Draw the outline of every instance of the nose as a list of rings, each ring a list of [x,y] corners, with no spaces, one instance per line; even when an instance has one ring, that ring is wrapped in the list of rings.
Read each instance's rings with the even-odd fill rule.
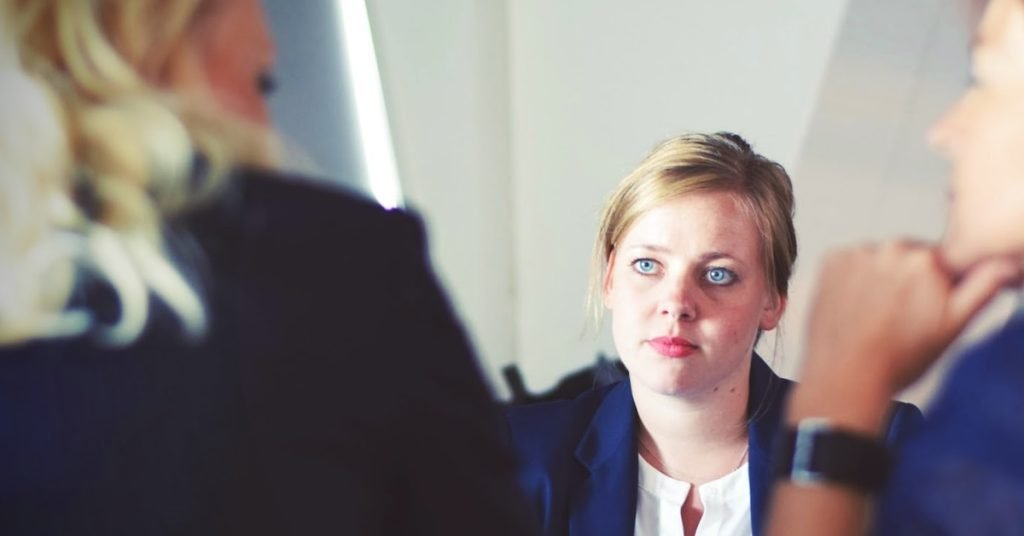
[[[665,292],[659,304],[658,311],[659,315],[668,317],[675,321],[692,321],[697,318],[698,312],[697,294],[699,290],[696,286],[688,283],[688,277],[680,277],[666,285]]]

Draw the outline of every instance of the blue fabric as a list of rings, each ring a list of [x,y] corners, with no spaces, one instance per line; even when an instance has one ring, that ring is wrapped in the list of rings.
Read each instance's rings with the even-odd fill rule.
[[[473,354],[428,265],[421,226],[416,218],[289,177],[251,170],[237,177],[215,201],[174,222],[202,253],[211,323],[207,338],[192,345],[182,340],[177,322],[164,310],[155,310],[143,337],[127,348],[98,347],[90,337],[45,340],[0,348],[0,535],[152,536],[205,535],[531,535],[536,533],[516,485],[514,459],[502,444],[503,421],[482,379]]]
[[[636,438],[637,420],[628,379],[603,388],[592,390],[571,401],[563,401],[511,408],[506,414],[512,445],[520,457],[520,483],[543,523],[543,534],[550,536],[562,535],[585,536],[593,535],[624,536],[633,534],[638,486]],[[793,383],[775,375],[759,356],[753,355],[748,406],[749,472],[753,534],[760,534],[772,480],[771,456],[783,415],[785,397]],[[908,430],[917,426],[923,417],[913,405],[896,403],[887,434],[889,443],[900,441]]]
[[[1017,318],[988,340],[972,349],[952,371],[929,414],[928,424],[911,437],[900,453],[897,466],[880,503],[877,533],[887,535],[1024,535],[1024,319]]]

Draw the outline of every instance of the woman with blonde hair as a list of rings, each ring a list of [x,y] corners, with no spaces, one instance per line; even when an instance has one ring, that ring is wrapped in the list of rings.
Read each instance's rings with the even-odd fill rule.
[[[756,153],[739,135],[722,133],[683,135],[663,142],[619,184],[603,211],[594,251],[592,300],[610,311],[614,343],[630,375],[625,381],[585,393],[575,400],[515,408],[507,416],[514,446],[524,461],[519,481],[542,518],[545,534],[660,535],[733,535],[759,533],[770,479],[769,457],[779,428],[782,402],[792,383],[778,377],[752,349],[762,332],[776,328],[785,308],[789,279],[797,253],[791,182],[783,167]],[[897,403],[886,433],[893,442],[921,415],[913,406]]]
[[[530,534],[512,478],[512,459],[501,448],[491,400],[462,332],[427,266],[418,220],[273,171],[274,153],[264,94],[271,86],[273,48],[258,0],[1,0],[0,172],[0,534]]]

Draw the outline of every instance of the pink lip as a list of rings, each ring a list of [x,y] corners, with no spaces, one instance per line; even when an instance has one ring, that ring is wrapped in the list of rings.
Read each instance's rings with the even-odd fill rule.
[[[693,343],[685,339],[678,337],[657,337],[648,341],[651,346],[660,354],[672,358],[680,358],[687,357],[693,354],[699,347]]]

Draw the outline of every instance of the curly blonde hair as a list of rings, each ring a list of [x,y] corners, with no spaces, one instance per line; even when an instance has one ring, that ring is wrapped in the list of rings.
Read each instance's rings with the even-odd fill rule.
[[[207,327],[206,312],[200,294],[168,256],[163,237],[165,219],[206,201],[222,188],[230,168],[240,163],[269,166],[276,162],[276,141],[267,130],[220,111],[210,97],[175,89],[162,82],[200,30],[204,17],[219,0],[0,0],[0,14],[7,25],[0,70],[6,90],[15,92],[0,100],[4,122],[0,129],[0,184],[0,281],[0,344],[81,332],[94,326],[102,341],[115,345],[129,344],[140,335],[148,318],[150,292],[161,300],[179,317],[185,336],[199,337]],[[118,297],[121,315],[112,326],[95,326],[88,311],[66,310],[77,274],[82,269],[92,270],[108,281]],[[200,154],[206,171],[197,175],[194,164]]]

